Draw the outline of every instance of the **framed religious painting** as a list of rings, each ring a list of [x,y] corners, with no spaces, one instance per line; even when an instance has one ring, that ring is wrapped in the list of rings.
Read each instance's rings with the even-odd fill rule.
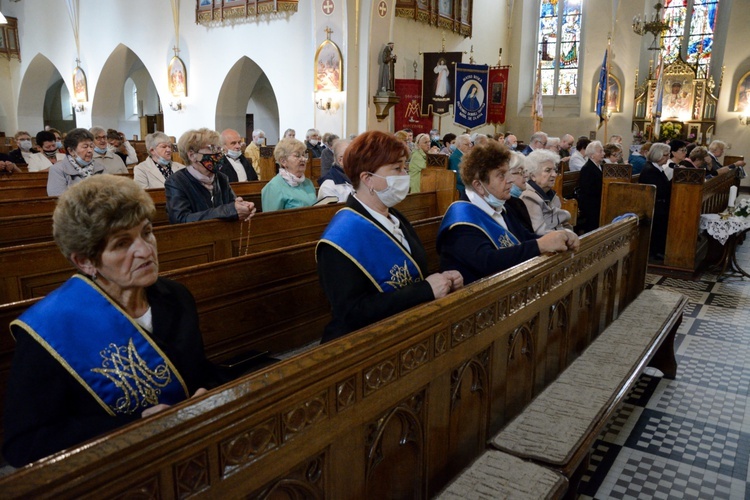
[[[168,67],[168,83],[170,94],[175,97],[187,97],[187,86],[186,69],[184,63],[178,56],[174,56],[171,60]]]
[[[615,112],[620,112],[621,108],[621,85],[619,79],[611,74],[608,77],[607,100],[607,109],[610,113]],[[594,95],[594,105],[596,105],[596,97],[599,91],[599,83],[597,83]]]
[[[750,71],[742,76],[738,82],[735,97],[733,111],[740,112],[750,113]]]
[[[87,81],[85,73],[80,66],[76,66],[73,72],[73,81],[74,97],[76,102],[80,103],[88,101],[87,85]]]
[[[336,44],[330,40],[324,40],[318,48],[315,55],[315,75],[314,92],[337,91],[343,91],[343,60],[341,52]]]

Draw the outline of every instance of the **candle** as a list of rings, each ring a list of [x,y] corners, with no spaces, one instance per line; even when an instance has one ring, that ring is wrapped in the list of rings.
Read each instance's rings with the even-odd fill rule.
[[[728,207],[734,207],[737,195],[737,187],[735,186],[731,186],[729,192],[729,198]]]

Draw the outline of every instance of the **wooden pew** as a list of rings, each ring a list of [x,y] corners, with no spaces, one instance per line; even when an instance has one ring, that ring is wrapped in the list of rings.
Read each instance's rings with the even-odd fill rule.
[[[631,183],[632,171],[632,166],[629,164],[612,164],[603,162],[601,166],[602,168],[602,198],[603,202],[606,202],[609,185],[615,182]],[[603,209],[600,212],[599,226],[603,226],[611,221],[611,219],[607,220]]]
[[[48,171],[45,171],[38,172],[28,172],[18,173],[11,175],[0,175],[0,190],[9,187],[33,187],[42,185],[46,187],[48,175]],[[46,195],[46,189],[44,194]]]
[[[697,270],[706,255],[708,247],[708,236],[699,232],[700,214],[705,213],[719,213],[727,207],[730,186],[740,184],[733,170],[705,181],[705,170],[690,168],[676,168],[673,176],[668,230],[664,264],[666,268],[692,273]]]
[[[2,231],[2,225],[5,218],[45,214],[50,217],[56,205],[57,197],[42,196],[28,199],[10,199],[0,198],[0,231]],[[260,200],[260,192],[267,182],[263,181],[253,181],[254,182],[231,183],[232,188],[236,195],[255,203],[258,210],[262,211]],[[156,219],[152,222],[156,225],[168,224],[166,209],[166,200],[163,189],[152,189],[147,191],[152,197],[156,206]],[[7,237],[0,236],[0,241],[8,241]]]
[[[571,199],[576,198],[575,191],[578,185],[580,175],[580,171],[573,171],[575,172],[565,171],[562,176],[562,194],[563,198],[567,199]]]
[[[449,164],[449,155],[428,153],[427,156],[427,162],[426,166],[429,168],[433,167],[438,168],[447,169]]]
[[[7,498],[54,496],[124,496],[137,494],[168,498],[201,494],[208,497],[236,496],[269,497],[274,495],[310,498],[425,498],[434,495],[447,481],[486,448],[486,440],[535,396],[615,317],[644,286],[649,228],[632,219],[597,230],[583,237],[579,253],[539,257],[431,303],[427,303],[211,391],[208,395],[176,406],[152,418],[142,420],[82,446],[68,450],[0,479],[0,487]],[[249,266],[251,259],[273,258],[270,253],[234,259],[249,279],[255,270],[266,274],[270,266]],[[256,321],[262,311],[256,303],[236,301],[231,312]],[[287,300],[292,289],[265,284],[259,292],[270,301],[283,293]],[[221,290],[229,296],[228,286],[209,282],[207,294]],[[295,267],[305,259],[301,256],[291,262]]]
[[[276,164],[274,158],[274,146],[260,146],[260,180],[270,181],[277,173]]]
[[[579,214],[577,201],[574,197],[566,198],[563,194],[565,190],[564,181],[569,174],[558,170],[558,174],[555,180],[555,183],[553,188],[558,197],[560,197],[561,203],[561,208],[568,211],[571,215],[570,225],[576,226]]]
[[[205,221],[186,224],[157,226],[154,231],[158,242],[160,269],[166,271],[208,262],[226,259],[244,253],[256,253],[264,250],[317,240],[333,215],[342,205],[325,205],[313,207],[257,214],[251,221],[249,243],[240,248],[241,223],[228,221]],[[0,248],[0,303],[6,303],[45,295],[65,281],[71,272],[71,266],[51,240],[39,243]],[[414,221],[442,215],[450,203],[446,198],[444,189],[435,192],[417,193],[408,196],[397,208],[410,220]]]

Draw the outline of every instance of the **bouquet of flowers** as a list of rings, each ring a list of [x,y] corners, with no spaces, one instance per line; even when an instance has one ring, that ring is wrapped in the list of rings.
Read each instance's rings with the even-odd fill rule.
[[[661,126],[659,137],[660,140],[667,140],[676,138],[680,136],[682,129],[682,124],[673,122],[664,122]]]
[[[740,200],[738,200],[737,204],[734,210],[734,215],[740,217],[746,217],[750,216],[750,198],[743,198]]]

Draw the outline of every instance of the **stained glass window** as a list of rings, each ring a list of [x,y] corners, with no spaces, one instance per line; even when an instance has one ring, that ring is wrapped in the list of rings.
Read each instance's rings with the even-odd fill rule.
[[[698,66],[698,70],[697,74],[698,78],[704,78],[707,76],[712,54],[713,37],[719,0],[693,0],[693,11],[690,24],[690,34],[687,47],[687,62]]]
[[[681,51],[683,37],[685,29],[685,22],[687,14],[687,0],[668,0],[664,3],[663,16],[669,25],[669,29],[662,35],[662,44],[663,49],[662,54],[665,65],[676,61]]]
[[[538,61],[541,61],[541,86],[543,95],[576,95],[579,63],[582,18],[581,9],[583,0],[542,0],[540,7],[538,41]]]
[[[692,0],[689,5],[688,0],[667,0],[664,4],[663,14],[670,27],[662,37],[663,48],[662,53],[666,64],[674,62],[681,53],[686,55],[686,62],[697,67],[697,76],[704,79],[707,75],[712,55],[713,37],[719,0]]]

